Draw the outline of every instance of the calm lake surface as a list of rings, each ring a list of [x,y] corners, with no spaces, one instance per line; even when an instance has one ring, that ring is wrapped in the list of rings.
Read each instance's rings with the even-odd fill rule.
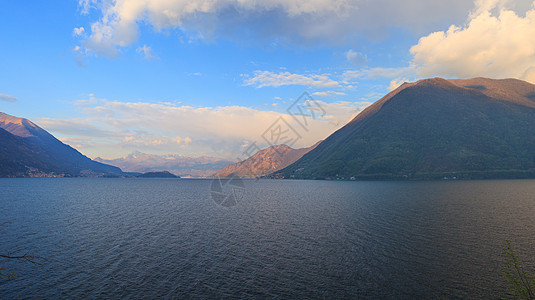
[[[399,182],[368,182],[244,180],[242,185],[217,192],[232,195],[238,203],[232,207],[222,206],[210,180],[164,179],[105,179],[74,178],[70,179],[0,179],[0,250],[18,250],[42,257],[43,266],[0,260],[0,266],[16,272],[16,280],[0,280],[0,299],[27,298],[229,298],[437,298],[498,298],[505,289],[503,249],[507,238],[528,269],[535,270],[535,180]]]

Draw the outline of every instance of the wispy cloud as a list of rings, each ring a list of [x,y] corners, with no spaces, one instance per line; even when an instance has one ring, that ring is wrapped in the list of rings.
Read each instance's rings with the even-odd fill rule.
[[[351,49],[344,53],[344,54],[346,58],[349,62],[355,66],[359,67],[363,66],[367,64],[368,60],[367,56],[363,53],[357,52]]]
[[[77,27],[79,28],[74,28],[73,31],[73,35],[76,36],[81,36],[83,35],[85,31],[84,27]]]
[[[84,151],[84,150],[93,148],[97,146],[93,141],[91,138],[86,138],[88,137],[82,138],[62,137],[58,137],[59,140],[64,143],[78,150],[79,151]]]
[[[254,86],[258,88],[271,86],[272,87],[277,87],[289,85],[297,85],[320,88],[331,88],[340,86],[338,82],[330,78],[329,75],[323,74],[314,74],[306,75],[287,72],[274,73],[269,71],[262,71],[256,70],[252,76],[246,75],[242,75],[244,78],[244,84]]]
[[[65,119],[41,118],[34,120],[40,126],[54,132],[60,131],[63,135],[74,136],[80,136],[90,138],[113,138],[122,137],[129,132],[125,130],[108,129],[104,129],[103,123],[101,122],[99,118],[91,117],[90,118],[80,119],[82,118]]]
[[[342,95],[346,95],[346,93],[342,92],[335,91],[329,90],[327,91],[316,92],[312,93],[313,96],[326,97],[332,96],[335,95],[341,96]]]
[[[401,79],[395,79],[391,81],[389,86],[388,89],[389,91],[393,91],[394,90],[400,86],[404,83],[407,82],[411,81],[410,80],[403,78]]]
[[[413,66],[409,66],[410,67],[388,68],[379,67],[373,68],[367,68],[359,70],[355,70],[345,71],[342,76],[345,82],[350,82],[356,79],[369,79],[388,78],[411,77],[416,77],[416,71]]]
[[[80,11],[83,15],[87,15],[92,8],[96,8],[98,3],[101,2],[98,0],[79,0],[78,3],[78,4]]]
[[[17,98],[14,97],[10,95],[5,94],[1,94],[0,92],[0,101],[2,101],[13,102],[13,103],[18,101]]]
[[[156,58],[152,53],[152,49],[150,46],[144,45],[142,47],[138,47],[136,50],[136,52],[143,55],[145,59],[151,59]]]

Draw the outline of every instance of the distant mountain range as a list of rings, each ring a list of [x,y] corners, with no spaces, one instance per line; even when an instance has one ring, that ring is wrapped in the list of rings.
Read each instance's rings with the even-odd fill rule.
[[[515,79],[498,80],[482,78],[463,80],[449,80],[434,78],[404,84],[367,108],[350,122],[323,141],[308,148],[294,149],[285,145],[272,146],[257,153],[245,161],[234,163],[228,160],[206,156],[193,158],[179,155],[158,155],[136,152],[121,158],[108,160],[99,158],[92,160],[71,147],[63,143],[29,120],[0,113],[0,177],[124,176],[138,176],[143,173],[142,177],[199,177],[228,176],[317,179],[435,179],[439,178],[462,179],[489,178],[535,178],[535,85]],[[119,167],[126,171],[136,173],[125,173]]]
[[[291,164],[316,147],[319,143],[319,142],[314,145],[306,148],[294,149],[286,145],[276,145],[257,152],[256,154],[243,161],[231,164],[226,166],[215,173],[215,176],[222,178],[236,176],[242,178],[255,178],[265,176],[284,168]]]
[[[273,175],[289,178],[326,179],[330,178],[349,179],[422,179],[445,178],[535,178],[535,85],[515,79],[496,80],[483,78],[464,80],[449,80],[434,78],[404,84],[367,108],[344,127],[335,132],[314,149],[297,161]]]
[[[16,117],[0,112],[0,177],[53,177],[76,176],[116,176],[124,174],[119,168],[105,164],[93,161],[73,148],[63,143],[37,125],[26,119]]]
[[[148,172],[168,171],[181,177],[211,177],[216,171],[234,162],[219,158],[206,156],[196,157],[187,157],[180,155],[172,155],[174,154],[162,155],[148,154],[140,152],[134,152],[121,158],[113,159],[103,159],[99,157],[95,158],[95,161],[120,167],[124,172],[139,172],[143,173]]]

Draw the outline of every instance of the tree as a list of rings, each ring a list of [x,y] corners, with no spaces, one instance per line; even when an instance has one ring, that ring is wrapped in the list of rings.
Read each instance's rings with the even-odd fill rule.
[[[21,251],[10,252],[6,250],[4,254],[0,254],[0,258],[2,259],[13,260],[20,262],[27,262],[39,265],[41,265],[38,260],[42,258],[41,257],[30,255],[28,251],[23,254],[19,254]],[[5,278],[10,279],[14,279],[15,275],[13,271],[9,272],[4,268],[0,267],[0,279]],[[6,225],[10,224],[10,222],[3,222],[5,223],[0,223],[0,227]]]
[[[520,299],[528,299],[530,300],[535,299],[535,278],[531,275],[525,271],[518,257],[512,249],[510,242],[506,239],[507,246],[504,250],[504,254],[506,255],[506,263],[505,276],[509,282],[509,291]]]
[[[31,255],[27,252],[21,255],[15,255],[11,253],[6,251],[6,254],[0,254],[0,258],[14,260],[21,262],[27,262],[39,265],[42,265],[37,260],[41,258],[40,257]],[[13,271],[9,272],[4,268],[0,267],[0,278],[14,279],[15,275]]]

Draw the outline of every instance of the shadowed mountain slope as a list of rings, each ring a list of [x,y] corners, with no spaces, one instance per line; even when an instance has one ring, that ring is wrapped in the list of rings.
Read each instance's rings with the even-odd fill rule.
[[[93,161],[73,148],[63,143],[47,132],[29,120],[8,115],[0,112],[0,176],[4,177],[45,176],[59,175],[72,176],[78,176],[119,175],[123,174],[119,168]]]
[[[434,78],[404,84],[369,107],[342,128],[331,135],[313,150],[293,164],[278,172],[280,176],[296,178],[337,178],[376,179],[457,177],[462,178],[512,178],[535,177],[535,85],[515,79],[496,80],[483,78],[464,80],[449,80]]]

